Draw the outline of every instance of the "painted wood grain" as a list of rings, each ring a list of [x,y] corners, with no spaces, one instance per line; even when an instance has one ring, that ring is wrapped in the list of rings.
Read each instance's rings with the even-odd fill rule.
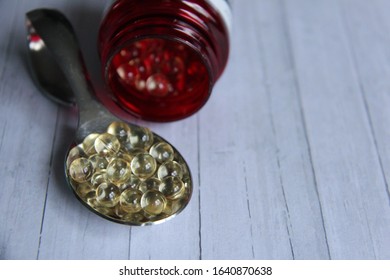
[[[24,16],[20,9],[21,1],[10,1],[1,3],[2,14],[1,19],[2,25],[5,31],[0,33],[1,54],[0,73],[1,110],[0,125],[1,136],[0,149],[0,175],[2,179],[0,201],[0,210],[2,214],[0,218],[0,259],[13,259],[17,258],[28,259],[36,258],[39,241],[42,217],[47,186],[56,119],[56,107],[51,105],[41,96],[37,96],[37,92],[30,79],[26,79],[27,75],[24,58],[22,54],[25,45],[24,36],[20,37],[20,26],[23,28]],[[55,116],[50,119],[46,116]]]
[[[359,83],[353,58],[346,34],[338,1],[286,1],[285,0],[296,73],[301,96],[304,115],[321,204],[323,205],[324,220],[331,258],[386,258],[390,250],[386,249],[387,253],[382,249],[389,246],[389,239],[380,232],[389,232],[390,211],[384,178],[380,165],[374,137]],[[382,225],[378,228],[378,217]]]
[[[380,173],[382,174],[384,183],[381,195],[384,199],[383,204],[389,206],[390,204],[390,193],[388,183],[390,179],[390,143],[390,132],[389,128],[390,122],[390,117],[388,114],[388,108],[390,108],[390,85],[389,81],[390,67],[390,52],[389,48],[390,40],[389,32],[390,22],[383,12],[385,7],[389,8],[389,5],[383,1],[376,3],[381,5],[370,5],[364,1],[357,1],[352,5],[347,1],[341,3],[342,13],[353,61],[355,65],[361,93],[366,108],[368,120],[371,128],[379,164]],[[380,259],[390,259],[390,241],[388,237],[388,216],[384,215],[378,225],[378,217],[373,217],[372,222],[376,225],[371,227],[376,257]],[[365,14],[364,19],[361,18],[361,14]],[[378,195],[380,190],[372,195]],[[375,201],[370,196],[370,200]],[[389,207],[384,207],[387,211]]]
[[[326,259],[330,257],[322,212],[322,206],[319,199],[316,179],[313,170],[310,148],[307,137],[307,131],[304,120],[294,64],[290,47],[290,38],[288,32],[284,9],[282,1],[257,1],[252,25],[258,27],[258,33],[256,31],[258,56],[256,60],[263,67],[265,83],[268,97],[268,104],[276,148],[275,153],[279,175],[287,212],[288,229],[290,234],[292,251],[295,259]]]
[[[229,65],[205,107],[196,115],[178,122],[159,124],[134,120],[139,124],[148,126],[176,146],[189,163],[194,180],[194,193],[189,206],[177,217],[160,225],[148,227],[130,227],[109,222],[91,213],[77,201],[66,185],[63,171],[63,160],[77,121],[76,110],[59,107],[44,98],[32,82],[26,67],[24,17],[26,11],[40,7],[58,8],[69,17],[76,29],[87,64],[97,88],[102,89],[96,45],[97,28],[106,1],[19,0],[0,2],[0,22],[3,29],[0,35],[0,175],[3,181],[0,185],[0,259],[390,259],[390,211],[389,180],[390,152],[389,111],[390,35],[389,2],[382,0],[365,1],[361,0],[260,0],[232,1],[234,21]]]

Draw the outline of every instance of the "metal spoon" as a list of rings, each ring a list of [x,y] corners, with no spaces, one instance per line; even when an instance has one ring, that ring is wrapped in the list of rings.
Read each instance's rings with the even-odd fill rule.
[[[71,103],[74,95],[79,111],[79,122],[73,146],[68,152],[65,164],[66,178],[76,197],[91,211],[111,221],[132,225],[147,225],[162,222],[180,213],[187,205],[191,197],[193,185],[190,172],[187,164],[178,151],[161,137],[146,128],[123,122],[114,116],[104,107],[94,99],[92,86],[89,80],[75,34],[71,25],[64,15],[57,11],[46,9],[38,9],[26,13],[26,23],[31,61],[36,81],[49,97],[62,103]]]

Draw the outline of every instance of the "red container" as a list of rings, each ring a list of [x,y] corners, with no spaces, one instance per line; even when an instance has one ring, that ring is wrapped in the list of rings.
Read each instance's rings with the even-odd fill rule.
[[[144,119],[155,121],[171,121],[184,118],[196,112],[205,104],[209,97],[213,86],[222,73],[226,65],[229,51],[229,14],[230,10],[226,0],[117,0],[109,9],[101,25],[99,33],[99,48],[105,80],[109,87],[111,99],[115,102],[104,102],[114,113],[123,116],[123,111]]]

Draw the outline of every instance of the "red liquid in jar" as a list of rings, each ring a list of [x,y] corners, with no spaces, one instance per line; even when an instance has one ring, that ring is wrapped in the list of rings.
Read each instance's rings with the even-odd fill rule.
[[[156,0],[120,0],[115,2],[107,14],[100,30],[100,53],[103,65],[105,78],[116,106],[106,104],[109,108],[123,117],[123,111],[145,119],[157,121],[169,121],[184,118],[198,111],[205,103],[209,97],[214,84],[221,74],[226,64],[229,50],[229,41],[227,28],[220,14],[210,5],[206,1]]]

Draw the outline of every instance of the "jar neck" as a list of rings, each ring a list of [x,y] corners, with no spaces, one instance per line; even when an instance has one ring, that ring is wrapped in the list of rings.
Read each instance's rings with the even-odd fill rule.
[[[185,45],[199,54],[199,58],[208,70],[210,83],[214,84],[219,75],[222,70],[215,53],[215,49],[205,36],[183,22],[172,20],[162,19],[156,24],[157,18],[151,18],[137,22],[137,26],[128,25],[121,29],[101,51],[101,58],[106,67],[109,65],[111,60],[117,52],[136,41],[149,38],[155,38],[175,41],[184,45]]]
[[[182,1],[174,0],[168,0],[164,1],[158,0],[117,0],[108,11],[103,22],[99,33],[100,51],[102,62],[105,63],[109,60],[115,50],[126,44],[139,38],[154,37],[166,38],[179,41],[186,44],[203,56],[205,61],[209,64],[210,72],[213,81],[217,80],[222,73],[226,65],[229,52],[229,29],[223,16],[208,1],[200,0]]]
[[[205,0],[190,0],[186,1],[174,0],[119,0],[111,7],[102,23],[99,34],[99,45],[105,80],[110,86],[115,102],[133,114],[151,120],[159,120],[166,121],[178,119],[191,115],[201,108],[209,98],[213,85],[222,73],[227,61],[229,49],[229,36],[227,28],[219,14]]]

